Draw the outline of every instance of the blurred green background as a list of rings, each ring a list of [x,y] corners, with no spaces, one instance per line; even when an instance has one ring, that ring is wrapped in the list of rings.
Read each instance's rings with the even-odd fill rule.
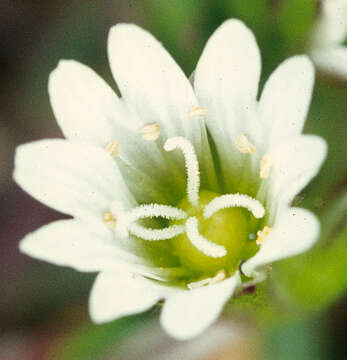
[[[188,76],[192,72],[206,41],[216,27],[229,17],[241,18],[254,31],[262,53],[263,66],[262,83],[279,63],[289,56],[305,52],[312,27],[317,18],[318,4],[315,0],[86,0],[2,0],[0,7],[0,117],[0,243],[0,359],[8,360],[45,359],[65,360],[80,359],[273,359],[320,360],[345,358],[347,265],[346,188],[347,82],[318,72],[312,104],[305,132],[322,135],[329,143],[329,156],[320,174],[296,199],[296,204],[313,210],[322,220],[322,235],[317,245],[309,252],[274,265],[272,278],[253,293],[237,299],[227,308],[224,318],[201,337],[191,342],[179,343],[168,338],[158,326],[159,307],[142,315],[126,318],[101,326],[92,325],[86,312],[89,290],[95,275],[85,274],[33,260],[18,253],[18,243],[25,234],[61,216],[32,199],[12,182],[13,152],[18,144],[43,138],[62,136],[51,111],[47,90],[47,78],[60,59],[76,59],[92,67],[114,87],[106,54],[106,41],[109,28],[118,22],[133,22],[152,32],[167,48]]]

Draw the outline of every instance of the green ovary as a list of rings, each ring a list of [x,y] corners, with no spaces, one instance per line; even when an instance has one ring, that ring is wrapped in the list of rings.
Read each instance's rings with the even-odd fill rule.
[[[175,251],[175,255],[179,258],[181,265],[188,269],[197,275],[212,275],[221,270],[230,273],[234,272],[238,267],[241,261],[245,260],[254,255],[258,248],[254,240],[249,240],[249,236],[252,231],[252,227],[250,221],[252,215],[245,209],[234,207],[221,210],[217,212],[209,219],[205,219],[203,215],[204,208],[211,200],[221,195],[210,191],[202,190],[199,195],[199,205],[197,208],[190,204],[186,197],[176,206],[182,209],[190,216],[194,216],[198,219],[199,225],[199,233],[211,242],[224,246],[227,252],[226,256],[219,258],[214,258],[204,254],[191,243],[186,233],[178,236],[172,240]],[[171,224],[184,224],[185,221],[172,221]]]

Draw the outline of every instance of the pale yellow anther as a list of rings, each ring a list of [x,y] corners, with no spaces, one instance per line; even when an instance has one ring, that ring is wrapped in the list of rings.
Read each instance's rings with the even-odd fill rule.
[[[262,229],[264,230],[259,230],[257,233],[257,237],[256,242],[258,245],[262,244],[266,237],[267,237],[271,230],[271,228],[267,226],[266,226]]]
[[[226,274],[224,270],[219,271],[210,281],[209,284],[215,284],[220,282],[224,280],[225,280],[226,276]]]
[[[160,135],[160,125],[157,123],[152,123],[144,126],[141,130],[141,134],[143,139],[147,141],[153,141],[157,140]]]
[[[105,149],[112,157],[114,157],[118,156],[120,148],[120,144],[115,141],[112,141],[108,143]]]
[[[260,162],[260,178],[265,179],[266,179],[269,177],[273,162],[271,157],[269,155],[265,154],[262,158]]]
[[[195,107],[189,112],[187,116],[190,118],[198,117],[202,117],[206,115],[207,115],[208,111],[207,109],[199,106]]]
[[[204,286],[216,284],[226,279],[226,274],[224,270],[220,270],[213,278],[206,278],[199,281],[194,282],[190,283],[187,285],[189,289],[196,289],[201,287]]]
[[[252,153],[255,151],[255,147],[248,139],[245,135],[242,135],[237,137],[235,142],[236,146],[241,153]]]
[[[105,223],[110,229],[114,230],[116,225],[116,220],[114,216],[111,212],[108,212],[104,214],[103,219]]]

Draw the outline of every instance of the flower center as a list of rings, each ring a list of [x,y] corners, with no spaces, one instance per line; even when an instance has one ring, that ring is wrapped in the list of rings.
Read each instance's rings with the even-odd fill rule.
[[[249,258],[257,251],[258,247],[254,240],[250,240],[251,228],[251,219],[252,215],[247,210],[238,207],[224,208],[218,211],[208,218],[204,214],[207,205],[214,199],[221,195],[210,191],[202,190],[199,194],[199,204],[197,207],[192,205],[186,196],[177,206],[186,212],[188,216],[196,218],[197,220],[198,233],[212,244],[215,244],[226,250],[219,256],[214,257],[205,253],[193,244],[187,231],[175,237],[172,241],[174,247],[175,255],[179,258],[182,265],[193,272],[199,274],[213,274],[222,269],[227,273],[235,272],[240,262]],[[184,224],[185,220],[171,220],[169,224],[176,225]]]
[[[147,242],[157,242],[159,249],[163,240],[167,240],[175,258],[188,273],[191,278],[203,278],[204,281],[219,281],[235,272],[241,262],[254,255],[270,228],[259,231],[259,220],[265,216],[265,209],[259,201],[245,194],[220,194],[206,190],[200,190],[200,174],[198,160],[193,145],[186,139],[182,137],[174,137],[168,139],[163,147],[167,152],[179,148],[184,154],[187,177],[187,185],[186,196],[175,206],[154,203],[141,205],[127,211],[123,210],[121,204],[115,203],[111,205],[111,213],[104,214],[104,220],[119,236],[126,238],[131,235]],[[161,218],[167,226],[156,228],[149,227],[142,221],[154,218]],[[167,247],[162,253],[167,256]],[[206,276],[212,276],[211,280],[206,279]]]

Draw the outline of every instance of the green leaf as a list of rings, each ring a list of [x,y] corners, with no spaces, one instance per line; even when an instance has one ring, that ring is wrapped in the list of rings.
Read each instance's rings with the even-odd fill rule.
[[[249,316],[256,320],[260,323],[264,325],[275,323],[282,320],[283,314],[288,315],[287,313],[283,313],[277,303],[273,293],[273,288],[271,279],[270,279],[257,285],[254,290],[249,292],[245,291],[241,294],[237,294],[230,300],[225,308],[225,314],[233,318],[243,317],[244,316],[249,317]]]
[[[160,40],[182,67],[186,70],[188,76],[193,71],[194,65],[198,58],[203,46],[203,41],[198,30],[206,9],[204,2],[197,0],[160,1],[154,0],[148,0],[145,4],[145,10],[144,15],[149,23],[149,30]]]
[[[112,347],[124,337],[131,336],[132,332],[140,326],[144,326],[145,322],[150,318],[148,314],[135,315],[137,316],[126,317],[113,322],[108,323],[101,325],[95,325],[90,322],[81,326],[71,334],[67,334],[48,358],[54,360],[77,360],[75,359],[91,360],[102,359],[104,354]]]
[[[304,192],[304,197],[303,206],[318,210],[331,198],[331,194],[336,193],[336,188],[340,187],[343,182],[347,172],[347,164],[345,157],[347,152],[346,131],[346,124],[347,104],[346,100],[347,92],[346,86],[342,86],[327,79],[318,78],[313,96],[311,108],[305,128],[305,133],[321,135],[327,141],[328,145],[328,156],[319,174]]]
[[[285,36],[290,43],[296,44],[300,43],[306,36],[308,32],[312,26],[315,18],[316,8],[316,2],[313,0],[283,0],[281,6],[279,20],[279,26],[281,31]]]
[[[347,217],[347,189],[344,189],[342,192],[337,194],[334,199],[330,200],[320,215],[321,227],[321,235],[319,241],[319,245],[328,243],[344,222]]]
[[[310,251],[299,256],[282,261],[274,265],[274,279],[280,291],[281,295],[300,311],[320,311],[327,307],[343,296],[347,289],[347,275],[346,271],[347,267],[347,228],[344,228],[329,245],[322,247],[318,247]]]
[[[241,19],[247,23],[257,26],[264,25],[264,20],[268,14],[270,9],[268,4],[268,0],[256,0],[258,1],[250,0],[235,0],[231,1],[221,1],[227,9],[230,9],[234,16]]]
[[[311,319],[296,319],[296,321],[291,321],[290,323],[280,324],[265,331],[265,338],[264,351],[262,359],[267,360],[290,360],[294,359],[307,360],[313,359],[318,360],[328,359],[326,352],[328,340],[324,325],[315,318]]]

